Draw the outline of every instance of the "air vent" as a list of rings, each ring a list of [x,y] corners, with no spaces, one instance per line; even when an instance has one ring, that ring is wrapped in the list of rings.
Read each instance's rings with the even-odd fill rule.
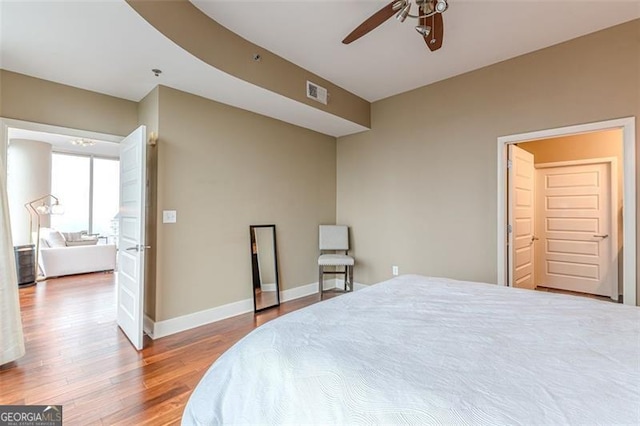
[[[327,93],[328,95],[327,89],[317,85],[317,84],[307,81],[306,87],[307,91],[307,97],[315,100],[325,105],[327,104]]]

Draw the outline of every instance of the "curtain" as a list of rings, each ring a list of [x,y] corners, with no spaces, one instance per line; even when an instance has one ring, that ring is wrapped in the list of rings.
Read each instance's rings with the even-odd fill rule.
[[[25,351],[19,302],[19,297],[15,264],[15,260],[10,227],[6,180],[6,172],[0,156],[0,365],[13,361],[24,355]]]

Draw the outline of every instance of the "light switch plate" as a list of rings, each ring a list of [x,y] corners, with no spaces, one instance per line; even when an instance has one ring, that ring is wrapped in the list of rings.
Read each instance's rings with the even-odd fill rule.
[[[163,210],[163,223],[176,223],[177,221],[177,211],[173,210]]]

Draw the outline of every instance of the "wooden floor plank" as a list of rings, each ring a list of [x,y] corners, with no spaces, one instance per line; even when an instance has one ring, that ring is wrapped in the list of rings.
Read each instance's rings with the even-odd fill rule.
[[[115,276],[109,273],[97,273],[48,280],[19,290],[27,353],[23,358],[0,367],[0,404],[63,404],[64,425],[101,425],[122,424],[179,425],[184,407],[191,393],[211,364],[228,348],[256,327],[278,316],[318,302],[318,296],[311,296],[284,303],[279,307],[256,315],[249,313],[153,341],[145,337],[145,348],[137,353],[115,324]]]

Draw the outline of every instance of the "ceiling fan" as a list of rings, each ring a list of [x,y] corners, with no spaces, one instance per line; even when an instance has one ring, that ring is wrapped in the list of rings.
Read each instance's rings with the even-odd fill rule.
[[[405,21],[407,17],[413,18],[418,20],[418,25],[414,28],[424,39],[428,48],[432,51],[438,50],[442,45],[444,28],[443,25],[442,13],[446,11],[448,7],[447,0],[394,0],[385,6],[367,19],[349,34],[345,38],[341,43],[348,44],[360,38],[379,26],[395,14],[400,23]],[[410,14],[411,10],[414,1],[418,10],[417,15]]]

